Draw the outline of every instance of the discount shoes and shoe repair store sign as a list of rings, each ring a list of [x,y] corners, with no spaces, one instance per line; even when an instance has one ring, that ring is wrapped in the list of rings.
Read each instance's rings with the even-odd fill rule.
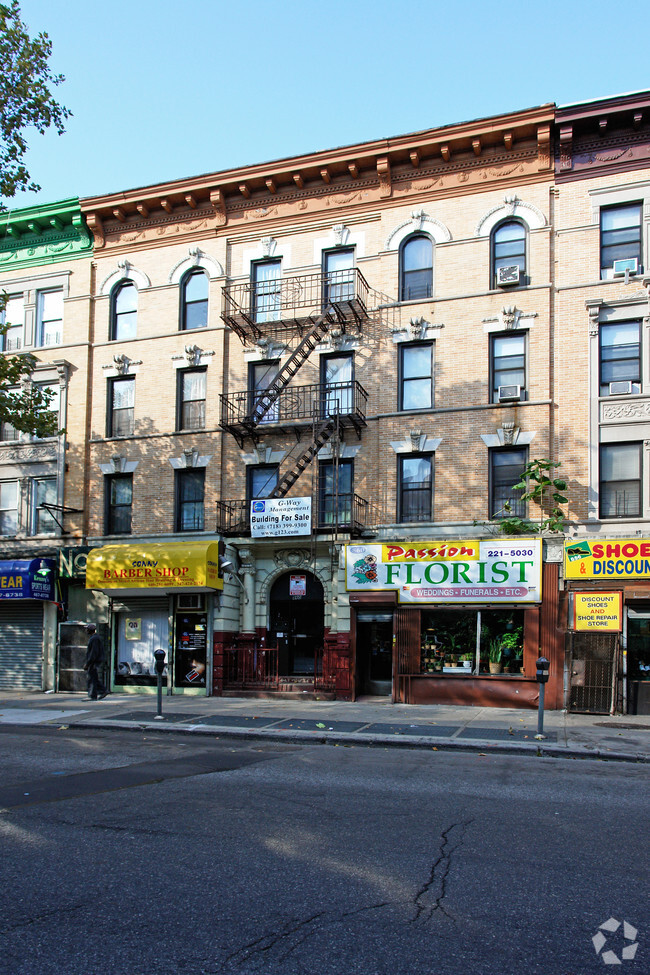
[[[434,541],[382,544],[350,544],[346,546],[346,587],[348,591],[397,591],[400,603],[420,604],[429,603],[540,603],[542,590],[542,548],[540,539],[492,539],[445,542]]]
[[[565,579],[571,582],[588,581],[605,581],[609,584],[623,583],[627,580],[650,580],[650,540],[625,538],[621,539],[592,539],[574,540],[565,543],[564,573]],[[573,610],[574,630],[606,630],[614,632],[622,630],[622,590],[607,592],[600,589],[587,592],[573,591]]]

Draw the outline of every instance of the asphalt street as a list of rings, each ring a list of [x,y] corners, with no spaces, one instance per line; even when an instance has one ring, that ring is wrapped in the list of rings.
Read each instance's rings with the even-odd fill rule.
[[[612,970],[602,959],[606,951],[621,953],[633,943],[623,935],[636,929],[636,955],[623,963],[623,972],[636,975],[649,971],[647,765],[493,754],[197,738],[169,732],[164,736],[135,731],[1,726],[0,731],[0,852],[4,870],[0,899],[0,974],[17,975],[380,975],[540,973],[544,975],[581,975]],[[597,953],[592,939],[611,917],[624,922]]]

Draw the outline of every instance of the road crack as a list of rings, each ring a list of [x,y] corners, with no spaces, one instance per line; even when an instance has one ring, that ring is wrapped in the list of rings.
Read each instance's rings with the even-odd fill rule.
[[[473,820],[469,820],[452,825],[442,832],[438,856],[432,865],[428,878],[415,895],[412,902],[415,909],[414,915],[408,923],[430,920],[435,912],[439,911],[452,920],[456,920],[447,911],[444,903],[447,893],[447,885],[453,856],[463,843],[466,832]]]

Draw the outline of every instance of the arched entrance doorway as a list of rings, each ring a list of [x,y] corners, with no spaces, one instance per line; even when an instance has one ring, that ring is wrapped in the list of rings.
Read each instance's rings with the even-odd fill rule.
[[[324,595],[322,583],[310,572],[286,572],[274,582],[270,594],[270,642],[279,648],[279,676],[314,676],[314,652],[323,647],[324,631]]]

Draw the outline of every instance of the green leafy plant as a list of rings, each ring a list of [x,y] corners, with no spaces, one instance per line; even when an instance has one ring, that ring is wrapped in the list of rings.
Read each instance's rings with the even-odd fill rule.
[[[490,641],[488,647],[488,653],[489,661],[493,663],[499,663],[502,659],[503,654],[502,641],[502,637],[493,637]]]
[[[568,487],[565,480],[552,476],[562,463],[544,459],[533,459],[526,465],[518,482],[512,486],[512,491],[521,491],[520,500],[532,502],[540,507],[540,519],[538,523],[511,514],[512,506],[510,502],[506,501],[496,519],[489,523],[474,521],[474,525],[481,525],[489,528],[493,534],[515,535],[537,534],[546,531],[564,531],[565,514],[560,506],[568,501],[564,493]]]

